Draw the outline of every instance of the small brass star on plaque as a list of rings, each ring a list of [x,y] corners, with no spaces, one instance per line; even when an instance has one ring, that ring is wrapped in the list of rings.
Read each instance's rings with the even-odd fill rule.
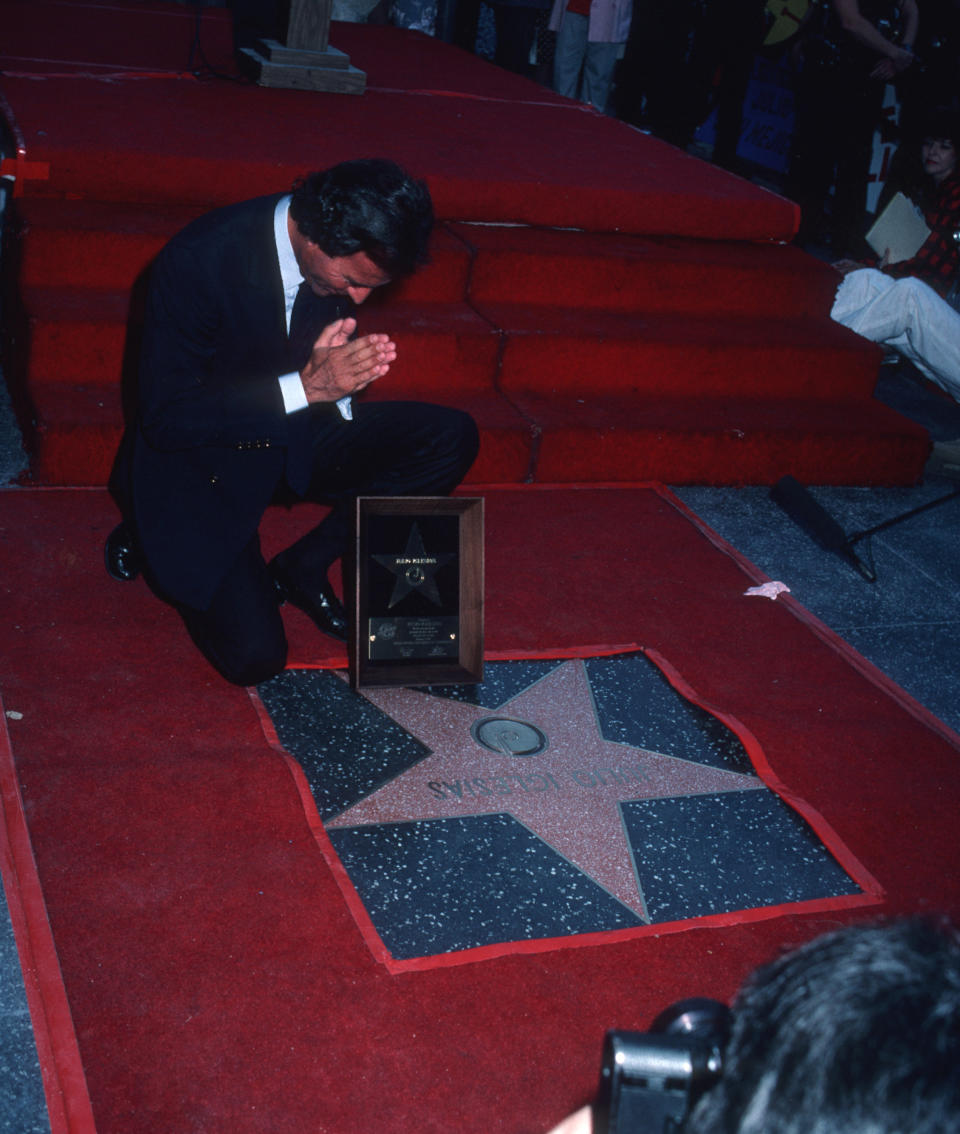
[[[419,527],[415,521],[411,526],[404,552],[398,555],[372,555],[373,559],[396,576],[396,582],[388,605],[390,609],[411,592],[417,591],[436,605],[442,605],[435,577],[437,571],[451,560],[456,558],[454,553],[427,554]]]

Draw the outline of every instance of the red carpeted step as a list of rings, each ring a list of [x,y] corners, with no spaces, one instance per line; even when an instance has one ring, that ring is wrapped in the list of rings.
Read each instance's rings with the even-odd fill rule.
[[[26,430],[26,441],[30,458],[29,472],[23,480],[34,485],[101,486],[107,484],[122,432],[123,416],[119,386],[86,386],[69,383],[49,383],[35,389],[32,396],[33,426]]]
[[[511,305],[477,304],[479,312],[504,333],[504,346],[499,386],[512,396],[532,393],[569,395],[587,400],[610,395],[655,396],[660,393],[691,397],[691,418],[696,416],[696,401],[703,396],[807,398],[870,397],[875,384],[880,353],[874,345],[825,319],[744,317],[667,313],[628,313]]]
[[[205,210],[199,206],[149,205],[133,202],[31,198],[15,201],[12,220],[20,264],[19,281],[21,288],[52,287],[129,289],[170,237]],[[471,252],[461,239],[438,225],[431,240],[429,263],[412,277],[390,288],[391,297],[433,302],[461,300],[465,295]]]
[[[397,303],[365,312],[370,327],[396,334],[401,354],[393,372],[371,396],[424,398],[470,408],[488,438],[475,479],[505,484],[528,476],[532,432],[542,435],[534,475],[545,480],[622,480],[654,478],[670,482],[765,482],[794,469],[802,451],[807,480],[910,483],[918,478],[927,450],[911,426],[870,401],[878,351],[830,323],[805,320],[783,321],[761,328],[752,321],[629,316],[500,306],[493,314],[506,328],[499,385],[516,412],[494,388],[502,336],[465,306]],[[39,446],[32,469],[35,483],[101,483],[119,436],[118,384],[123,362],[126,299],[123,293],[38,289],[34,291],[31,397],[38,410]],[[74,396],[66,396],[67,375],[82,385]],[[822,426],[812,409],[821,404]],[[778,463],[785,451],[793,464]],[[812,342],[821,333],[831,342]]]
[[[493,395],[470,394],[456,398],[456,404],[474,415],[481,430],[481,451],[467,482],[501,484],[534,479],[542,483],[602,483],[649,479],[678,484],[771,484],[788,473],[809,484],[910,484],[919,481],[929,450],[929,438],[920,427],[905,427],[902,419],[877,402],[701,401],[693,418],[689,401],[609,399],[591,408],[569,398],[519,397],[514,410]],[[113,390],[47,386],[35,401],[38,423],[28,481],[38,485],[105,485],[120,438],[120,400]]]
[[[168,223],[189,219],[186,212],[139,210],[125,205],[114,229],[100,228],[113,205],[93,202],[33,201],[27,209],[22,250],[21,301],[30,326],[29,383],[60,382],[67,376],[83,384],[113,384],[121,379],[131,299],[129,288],[166,240]],[[465,293],[470,254],[460,240],[439,228],[431,244],[431,262],[420,273],[391,287],[382,308],[379,299],[361,310],[361,326],[373,330],[382,323],[385,330],[404,335],[406,317],[393,313],[396,306],[413,311],[413,300],[424,307],[415,324],[437,344],[440,324],[449,319],[455,334],[449,345],[461,347],[465,335],[491,340],[490,327],[461,303],[453,303]],[[479,380],[468,370],[485,367],[482,384],[490,385],[494,380],[496,343],[473,350],[462,349],[458,359],[447,350],[434,351],[431,366],[422,368],[419,383],[437,390],[459,381],[468,387]],[[455,365],[468,367],[453,374],[437,362],[445,354]]]
[[[232,29],[229,12],[206,8],[200,20],[194,5],[142,2],[127,6],[59,0],[5,0],[3,8],[5,71],[65,69],[68,65],[87,74],[97,69],[185,71],[205,61],[220,72],[233,71]]]
[[[475,252],[470,284],[470,299],[479,305],[494,303],[539,304],[620,311],[687,311],[761,315],[778,318],[805,315],[826,317],[840,278],[833,269],[794,247],[771,244],[634,236],[623,233],[593,233],[504,226],[454,225],[454,230]]]
[[[564,393],[586,398],[614,393],[711,395],[807,397],[870,396],[876,378],[877,348],[833,324],[809,319],[762,320],[665,315],[652,316],[501,305],[481,309],[486,321],[462,304],[397,303],[361,310],[361,329],[382,330],[395,335],[402,350],[389,384],[395,396],[452,397],[456,391],[487,389],[497,380],[497,352],[503,340],[498,386],[512,396],[529,392]],[[31,327],[30,384],[70,379],[83,384],[115,384],[122,375],[129,304],[127,293],[66,288],[31,289],[25,297]]]
[[[471,412],[481,427],[481,453],[469,477],[472,483],[571,482],[603,483],[650,479],[679,484],[769,484],[789,473],[805,483],[907,484],[919,481],[929,450],[928,435],[876,401],[810,401],[700,399],[694,410],[687,398],[608,398],[589,404],[568,396],[518,396],[513,409],[495,395],[470,392],[447,400]],[[100,485],[106,483],[120,436],[121,406],[117,390],[51,385],[44,386],[34,401],[38,423],[31,463],[30,483],[53,485]]]
[[[541,482],[594,482],[652,479],[675,484],[769,484],[790,473],[804,483],[907,484],[919,481],[930,448],[927,433],[875,400],[740,399],[704,396],[696,401],[669,396],[614,397],[592,400],[566,396],[523,394],[514,399],[519,409],[536,423],[540,433],[534,478]]]
[[[398,356],[382,383],[375,383],[370,391],[379,397],[406,397],[454,400],[462,393],[494,393],[501,342],[500,334],[465,304],[423,304],[396,302],[362,308],[359,314],[360,332],[382,332],[390,334],[397,342]]]
[[[693,236],[706,239],[790,240],[796,228],[797,210],[794,204],[613,119],[544,92],[535,102],[505,98],[501,69],[485,64],[485,89],[424,90],[412,69],[393,87],[369,87],[363,98],[202,82],[174,76],[130,78],[101,83],[73,74],[40,81],[22,74],[6,75],[4,90],[34,163],[49,163],[48,175],[24,182],[28,195],[215,205],[286,188],[309,168],[372,153],[394,158],[428,181],[439,218]],[[389,28],[397,53],[405,51],[412,34]]]
[[[127,324],[131,301],[130,292],[123,290],[96,290],[68,287],[32,288],[21,297],[29,328],[28,388],[32,390],[46,383],[74,382],[80,385],[109,387],[119,385],[122,376]]]
[[[401,351],[391,382],[393,396],[437,396],[450,391],[494,390],[500,337],[489,324],[463,303],[416,303],[399,301],[359,310],[360,332],[383,331],[395,336]],[[95,290],[67,287],[31,288],[22,296],[30,330],[28,387],[74,380],[80,384],[113,386],[122,380],[131,307],[130,295],[124,290]]]
[[[409,302],[388,302],[381,308],[375,306],[361,309],[361,330],[389,332],[398,344],[398,357],[387,376],[370,386],[365,396],[377,399],[418,399],[456,406],[472,413],[481,430],[481,453],[470,474],[474,482],[512,483],[528,478],[535,430],[532,425],[495,386],[502,337],[464,304],[417,304]]]
[[[203,212],[199,206],[145,205],[138,203],[30,198],[14,201],[12,222],[16,226],[20,255],[20,287],[65,287],[101,289],[129,289],[169,237]]]
[[[31,288],[22,297],[30,334],[28,389],[34,390],[47,383],[75,382],[81,385],[108,387],[119,386],[123,372],[128,320],[130,316],[131,296],[126,290],[92,290],[68,287]]]
[[[466,299],[472,252],[460,237],[441,224],[436,226],[431,237],[428,263],[416,271],[414,275],[390,285],[381,292],[374,292],[364,306],[362,317],[366,319],[366,310],[374,311],[384,304],[388,308],[398,301],[425,304],[438,304],[459,303]]]
[[[472,415],[480,430],[480,448],[478,456],[466,479],[465,484],[519,484],[531,479],[536,445],[537,428],[505,400],[493,394],[469,393],[445,400]]]
[[[32,401],[33,427],[26,432],[30,456],[30,469],[25,481],[35,485],[79,486],[106,485],[121,436],[123,418],[119,388],[47,383],[35,389]],[[536,432],[535,426],[495,391],[470,390],[444,399],[472,414],[482,434],[480,452],[468,478],[468,483],[519,483],[530,478]]]

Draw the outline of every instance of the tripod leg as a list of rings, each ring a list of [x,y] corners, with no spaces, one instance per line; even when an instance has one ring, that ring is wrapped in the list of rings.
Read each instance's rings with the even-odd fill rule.
[[[784,476],[771,488],[770,497],[779,507],[823,549],[839,555],[869,582],[876,582],[876,573],[863,562],[854,551],[851,542],[835,519],[820,506],[806,488],[790,476]]]

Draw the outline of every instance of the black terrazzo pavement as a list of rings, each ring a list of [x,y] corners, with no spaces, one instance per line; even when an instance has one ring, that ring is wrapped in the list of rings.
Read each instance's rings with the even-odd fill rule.
[[[740,739],[724,724],[677,693],[645,655],[631,654],[585,662],[592,698],[589,705],[560,705],[560,714],[587,713],[604,739],[624,746],[624,754],[642,749],[706,768],[720,768],[751,777],[746,789],[711,793],[695,781],[662,798],[619,803],[626,840],[588,845],[604,837],[578,791],[551,791],[553,812],[539,828],[511,813],[509,794],[496,802],[503,812],[446,817],[398,816],[390,821],[328,829],[328,834],[383,943],[397,961],[518,940],[561,937],[860,892],[803,820],[757,780]],[[425,749],[335,674],[316,670],[290,670],[258,688],[281,744],[302,765],[323,818],[331,818],[423,760]],[[548,843],[558,807],[566,828],[581,827],[585,858],[630,857],[646,918],[639,917]],[[496,710],[566,662],[487,662],[484,685],[429,691],[432,698]],[[458,743],[466,785],[478,745],[466,726]],[[529,720],[548,734],[538,771],[551,767],[550,726],[543,717]],[[476,811],[488,812],[489,794],[479,795]],[[622,800],[640,794],[633,785],[620,794]]]
[[[800,816],[771,791],[729,793],[623,803],[623,814],[652,923],[668,922],[745,909],[860,893],[859,888],[847,875]]]

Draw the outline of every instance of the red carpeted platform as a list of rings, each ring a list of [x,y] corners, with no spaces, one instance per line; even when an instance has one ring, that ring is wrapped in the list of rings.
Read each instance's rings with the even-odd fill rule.
[[[248,692],[225,685],[197,655],[175,617],[138,583],[114,584],[102,570],[102,543],[116,516],[103,490],[8,489],[0,492],[0,533],[6,551],[0,601],[5,738],[2,756],[3,866],[28,982],[55,1131],[119,1134],[142,1130],[365,1134],[373,1129],[519,1133],[546,1129],[593,1092],[604,1028],[641,1028],[677,996],[730,994],[747,970],[779,948],[855,917],[923,910],[958,914],[960,891],[947,864],[960,854],[952,792],[959,741],[785,595],[774,601],[744,594],[763,577],[656,486],[527,488],[487,489],[487,644],[490,652],[555,653],[638,643],[666,660],[706,704],[736,719],[761,747],[775,776],[819,813],[885,895],[865,909],[775,910],[767,921],[719,920],[651,935],[393,974],[372,955],[320,850],[289,763],[268,743]],[[297,664],[333,661],[328,644],[295,610],[286,617]],[[293,536],[310,517],[278,510],[268,515],[263,537],[269,551]]]
[[[5,363],[30,443],[33,484],[97,485],[106,480],[122,421],[121,379],[130,382],[138,323],[135,284],[164,240],[197,213],[218,204],[285,188],[306,169],[369,153],[395,158],[428,180],[440,220],[431,268],[364,313],[364,325],[394,333],[402,352],[384,395],[438,393],[475,413],[483,446],[473,477],[478,482],[657,479],[677,483],[771,483],[786,473],[820,483],[910,483],[919,478],[928,450],[926,434],[871,398],[880,352],[828,320],[836,278],[830,269],[786,246],[797,226],[796,208],[782,198],[450,46],[399,28],[335,25],[331,41],[369,76],[362,97],[264,89],[224,79],[197,78],[186,69],[205,58],[220,75],[231,72],[230,25],[224,10],[200,9],[199,53],[194,51],[195,13],[181,5],[90,0],[1,0],[4,117],[19,148],[4,169],[18,179],[4,259],[9,331]]]

